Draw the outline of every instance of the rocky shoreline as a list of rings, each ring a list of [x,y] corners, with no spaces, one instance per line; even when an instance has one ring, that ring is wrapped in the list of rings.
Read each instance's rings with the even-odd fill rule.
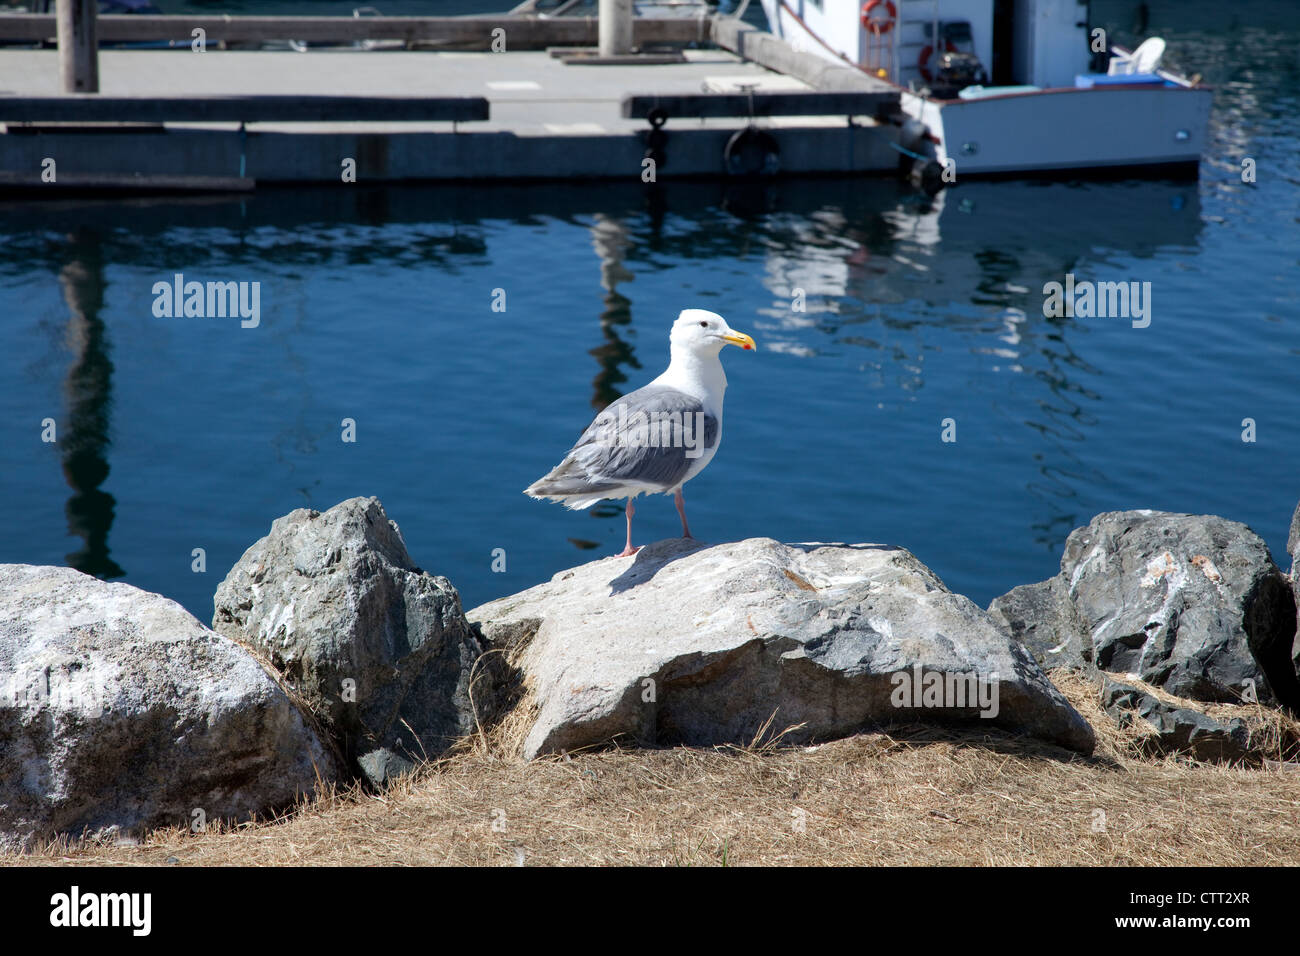
[[[525,759],[593,747],[819,742],[882,726],[931,722],[978,735],[985,727],[1055,745],[1064,759],[1091,754],[1096,733],[1049,679],[1056,669],[1082,673],[1095,681],[1104,710],[1121,726],[1141,726],[1150,752],[1252,766],[1278,756],[1275,740],[1266,749],[1242,719],[1214,717],[1215,705],[1248,703],[1270,714],[1300,711],[1296,637],[1300,508],[1291,522],[1291,574],[1283,573],[1255,532],[1226,518],[1137,511],[1104,513],[1069,535],[1057,577],[1015,588],[983,609],[956,593],[904,548],[869,544],[786,544],[763,538],[710,546],[687,538],[661,541],[628,558],[606,558],[559,573],[551,581],[465,612],[452,581],[416,566],[397,527],[376,498],[352,498],[322,513],[301,508],[281,518],[239,560],[216,591],[211,629],[164,597],[53,566],[0,565],[0,850],[25,850],[53,837],[127,840],[149,828],[267,817],[334,784],[358,780],[375,789],[420,763],[448,754],[470,735],[487,735]]]

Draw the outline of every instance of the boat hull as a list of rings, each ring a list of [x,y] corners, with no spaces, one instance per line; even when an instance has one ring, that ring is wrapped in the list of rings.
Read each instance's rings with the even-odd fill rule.
[[[930,131],[936,157],[942,164],[952,159],[957,176],[985,176],[1089,170],[1120,170],[1147,166],[1162,170],[1194,170],[1206,148],[1212,93],[1209,89],[1170,87],[1108,87],[1104,88],[1048,90],[971,100],[933,101],[911,93],[902,94],[902,111],[925,124]]]

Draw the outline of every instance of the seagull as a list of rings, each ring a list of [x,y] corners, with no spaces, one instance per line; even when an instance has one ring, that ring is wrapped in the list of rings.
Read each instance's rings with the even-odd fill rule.
[[[626,498],[627,540],[620,557],[635,555],[631,533],[635,497],[640,494],[673,493],[685,538],[692,538],[685,514],[682,486],[710,463],[720,443],[724,394],[727,384],[719,352],[728,344],[755,351],[754,338],[731,329],[723,317],[705,309],[684,309],[671,328],[669,367],[653,381],[608,405],[584,432],[559,465],[524,491],[529,496],[563,502],[569,509],[585,509],[606,498]]]

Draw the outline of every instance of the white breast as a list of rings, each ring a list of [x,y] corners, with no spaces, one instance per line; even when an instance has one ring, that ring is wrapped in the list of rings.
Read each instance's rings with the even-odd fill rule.
[[[711,460],[721,444],[723,417],[723,403],[727,382],[721,361],[716,354],[702,357],[690,352],[678,353],[675,349],[669,368],[651,384],[668,386],[696,397],[700,400],[706,413],[717,419],[718,431],[714,444],[694,460],[686,476],[680,484],[665,493],[671,493],[697,475]]]

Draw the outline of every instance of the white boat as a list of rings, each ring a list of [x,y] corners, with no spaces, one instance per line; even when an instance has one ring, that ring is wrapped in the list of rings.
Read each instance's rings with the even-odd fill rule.
[[[957,177],[1131,169],[1194,175],[1207,143],[1212,90],[1160,66],[1165,41],[1151,37],[1133,52],[1114,45],[1089,29],[1087,3],[1066,0],[761,0],[771,30],[797,49],[859,69],[900,89],[902,112],[913,121],[904,124],[901,147],[926,159],[930,174],[945,166]]]

